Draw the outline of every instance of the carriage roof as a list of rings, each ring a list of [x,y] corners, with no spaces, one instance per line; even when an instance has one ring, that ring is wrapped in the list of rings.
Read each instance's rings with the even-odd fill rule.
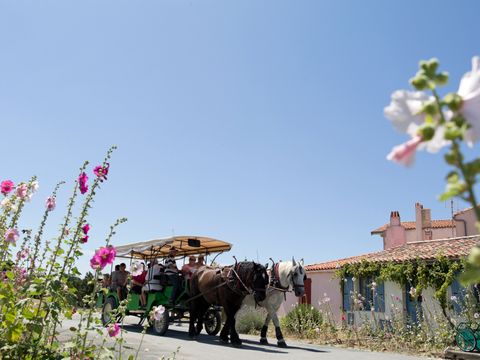
[[[214,253],[219,253],[228,251],[232,248],[232,244],[214,238],[199,236],[170,236],[172,237],[161,238],[119,246],[116,249],[118,257],[124,257],[128,258],[132,257],[145,259],[150,258],[166,257],[172,247],[176,247],[177,251],[176,256],[182,256],[202,254],[206,255]]]

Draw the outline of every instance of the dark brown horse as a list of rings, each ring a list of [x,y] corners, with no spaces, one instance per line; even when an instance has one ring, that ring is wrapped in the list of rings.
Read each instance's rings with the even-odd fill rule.
[[[230,336],[231,343],[235,346],[240,346],[242,343],[235,328],[235,315],[240,308],[243,300],[246,295],[252,294],[256,302],[264,301],[266,294],[266,288],[268,284],[268,276],[265,267],[254,262],[240,262],[232,266],[219,269],[204,266],[198,269],[193,275],[191,279],[190,322],[189,329],[189,337],[194,338],[202,329],[204,315],[208,308],[212,304],[222,306],[226,314],[226,321],[220,335],[220,340],[227,344]],[[197,327],[195,328],[195,321],[197,321]]]

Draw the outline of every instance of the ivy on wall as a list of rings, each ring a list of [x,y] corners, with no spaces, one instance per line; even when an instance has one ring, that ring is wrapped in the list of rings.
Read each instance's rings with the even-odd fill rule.
[[[421,291],[431,286],[435,291],[435,297],[439,302],[444,313],[447,306],[447,289],[451,285],[457,274],[465,268],[465,260],[453,260],[441,255],[432,260],[427,261],[419,259],[401,263],[391,261],[387,262],[371,262],[364,260],[358,263],[343,265],[337,272],[337,276],[343,281],[345,278],[350,276],[358,278],[363,277],[372,277],[382,281],[392,281],[402,285],[409,284],[416,289],[417,294],[421,295]]]

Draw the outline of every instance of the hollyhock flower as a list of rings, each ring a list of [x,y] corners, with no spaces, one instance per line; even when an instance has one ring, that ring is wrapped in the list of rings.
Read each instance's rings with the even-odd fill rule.
[[[0,183],[0,192],[5,196],[12,191],[14,187],[14,183],[10,180],[5,180]]]
[[[78,180],[81,194],[85,194],[88,190],[88,185],[87,180],[88,182],[88,177],[86,173],[84,172],[79,176]]]
[[[420,144],[422,142],[422,138],[420,136],[416,136],[405,143],[394,147],[391,152],[387,155],[387,159],[401,164],[407,166],[409,166],[413,164],[417,148]]]
[[[22,250],[17,253],[17,258],[20,259],[24,259],[28,257],[29,253],[29,249],[27,248],[23,248]]]
[[[8,198],[4,198],[0,203],[0,207],[1,207],[7,210],[8,211],[16,211],[17,209],[17,208],[13,202]]]
[[[108,164],[107,162],[105,167],[100,166],[96,166],[93,171],[95,175],[99,178],[100,178],[100,181],[107,180],[107,177],[109,169],[109,162]]]
[[[153,314],[153,318],[158,321],[160,321],[162,318],[162,316],[165,311],[166,310],[164,306],[160,305],[157,307],[158,306],[154,306],[152,309]]]
[[[480,317],[480,313],[474,313],[474,317],[475,319],[479,319]]]
[[[384,108],[384,115],[391,121],[394,128],[401,133],[406,133],[411,123],[418,125],[424,124],[425,114],[419,113],[422,109],[424,103],[433,99],[425,93],[419,91],[413,92],[405,90],[396,90],[391,96],[391,102],[388,106]]]
[[[87,243],[89,238],[89,237],[90,236],[86,235],[80,239],[80,242],[83,243]]]
[[[90,225],[88,223],[82,227],[82,230],[85,235],[87,235],[90,229]]]
[[[26,197],[28,192],[28,186],[25,184],[20,184],[17,188],[15,192],[17,196],[21,199],[22,199]]]
[[[48,211],[53,211],[55,209],[56,205],[56,199],[53,197],[48,197],[45,203],[45,205]]]
[[[19,235],[19,233],[17,229],[15,229],[11,228],[13,229],[8,229],[5,233],[5,240],[8,244],[9,243],[15,244],[18,239]]]
[[[135,263],[132,263],[130,271],[133,277],[134,276],[138,276],[142,274],[143,272],[143,268],[142,264],[138,262],[133,262]]]
[[[95,270],[99,269],[103,269],[103,267],[101,267],[101,265],[99,257],[96,255],[94,255],[90,260],[90,264],[91,268]]]
[[[31,184],[31,189],[33,193],[34,191],[34,193],[38,191],[39,187],[39,182],[37,181],[33,181]]]
[[[114,260],[116,255],[116,251],[114,247],[113,246],[110,246],[106,247],[102,247],[96,251],[95,255],[93,257],[90,261],[90,264],[93,269],[102,269],[107,265],[113,263]]]
[[[120,332],[120,327],[118,323],[117,323],[109,325],[107,332],[108,330],[108,334],[110,337],[114,337],[117,336]]]
[[[462,98],[462,103],[460,111],[467,121],[472,127],[466,131],[465,138],[466,142],[471,146],[480,138],[480,57],[476,56],[472,58],[472,70],[464,75],[461,80],[457,94]]]

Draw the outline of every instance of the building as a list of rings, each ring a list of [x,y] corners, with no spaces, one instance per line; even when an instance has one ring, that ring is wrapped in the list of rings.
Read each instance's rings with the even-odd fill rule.
[[[358,323],[361,318],[374,316],[381,321],[392,316],[393,309],[399,309],[406,316],[415,320],[418,304],[428,313],[435,314],[441,310],[440,303],[434,298],[434,288],[423,289],[422,296],[412,301],[412,290],[410,284],[401,285],[392,281],[379,282],[373,296],[369,290],[372,283],[376,284],[374,279],[348,277],[342,282],[336,275],[337,271],[348,265],[358,264],[362,262],[377,264],[395,263],[400,264],[414,261],[418,259],[427,262],[433,262],[440,255],[451,261],[458,260],[468,255],[472,247],[479,243],[480,237],[475,226],[475,215],[472,208],[455,213],[452,219],[432,220],[430,209],[425,209],[419,202],[415,206],[415,221],[402,222],[398,211],[391,211],[390,222],[372,231],[370,235],[379,235],[383,241],[383,250],[376,252],[305,266],[310,281],[306,283],[306,296],[300,301],[309,303],[316,307],[325,306],[326,298],[334,320],[339,323],[343,320],[352,323]],[[290,295],[280,311],[285,314],[299,300]],[[460,294],[460,286],[455,279],[448,289],[448,296]],[[358,295],[362,302],[359,307],[352,304],[352,293]]]

